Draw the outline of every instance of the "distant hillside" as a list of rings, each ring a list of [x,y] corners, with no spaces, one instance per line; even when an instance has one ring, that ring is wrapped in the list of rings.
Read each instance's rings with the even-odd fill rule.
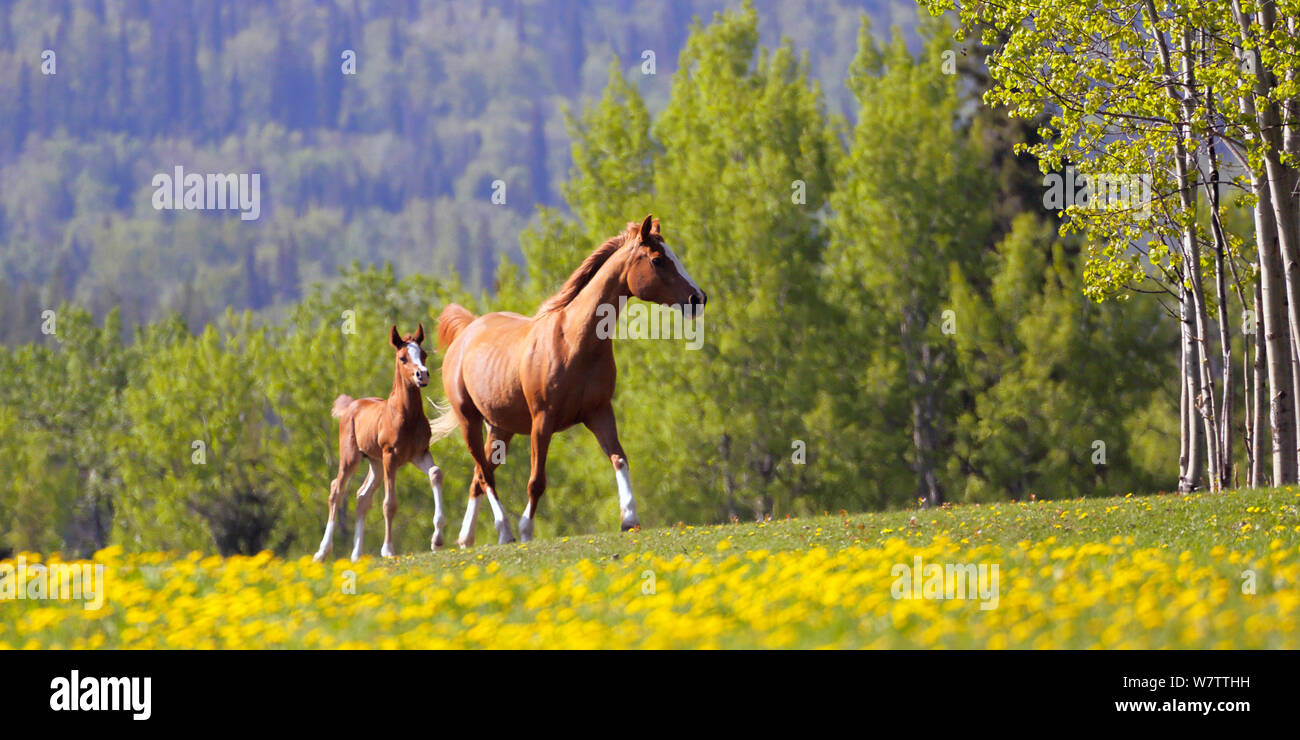
[[[252,2],[20,0],[0,3],[0,316],[0,343],[40,339],[40,311],[67,299],[88,307],[96,316],[120,305],[126,327],[174,310],[196,327],[230,306],[276,314],[311,282],[331,279],[349,262],[392,262],[400,272],[457,273],[469,287],[489,289],[501,255],[518,255],[517,234],[539,205],[558,205],[557,189],[571,164],[564,114],[600,92],[616,56],[654,109],[667,100],[678,53],[693,20],[740,3],[711,0],[572,2],[505,0],[478,3],[257,0]],[[859,13],[870,14],[880,29],[916,18],[913,4],[881,0],[780,2],[756,2],[765,46],[787,37],[805,52],[834,110],[848,108],[843,77],[853,54]],[[151,204],[153,177],[179,166],[196,173],[260,173],[261,218],[244,222],[234,213],[158,211]],[[644,50],[654,51],[655,76],[642,74]],[[355,51],[355,74],[344,74],[345,50]],[[497,181],[504,184],[504,204],[490,201]]]

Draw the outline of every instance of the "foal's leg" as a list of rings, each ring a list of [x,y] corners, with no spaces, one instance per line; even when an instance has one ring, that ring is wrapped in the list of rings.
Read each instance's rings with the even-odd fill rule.
[[[358,491],[355,515],[355,521],[354,544],[350,561],[355,562],[361,557],[363,550],[363,536],[365,519],[374,497],[373,493],[377,482],[376,477],[375,464],[371,461],[366,478]]]
[[[417,459],[414,464],[427,475],[432,489],[435,508],[433,519],[434,531],[431,540],[431,550],[441,549],[444,543],[443,532],[446,520],[443,512],[442,489],[443,473],[434,463],[432,455],[426,451],[423,456]]]
[[[484,454],[485,459],[484,474],[484,489],[493,512],[495,526],[498,532],[499,544],[507,544],[515,541],[509,522],[508,514],[500,501],[495,489],[494,483],[487,482],[493,480],[495,469],[503,463],[512,433],[497,429],[490,424]]]
[[[585,420],[586,426],[590,429],[605,453],[609,456],[615,472],[618,491],[621,525],[621,530],[626,531],[640,526],[631,485],[628,462],[618,438],[617,427],[612,405],[607,404]]]
[[[534,519],[537,512],[539,500],[544,492],[546,485],[545,467],[551,434],[544,417],[538,417],[533,420],[530,438],[531,443],[530,476],[528,484],[528,502],[519,522],[520,536],[522,541],[527,542],[533,540],[534,530]]]
[[[313,559],[317,562],[322,562],[328,556],[332,549],[332,538],[337,512],[349,480],[359,462],[359,457],[348,455],[341,455],[339,469],[335,479],[331,483],[329,501],[329,517],[320,546]]]
[[[394,552],[391,544],[392,540],[392,525],[397,506],[395,495],[395,480],[396,466],[392,458],[391,453],[385,452],[383,459],[383,468],[385,489],[384,508],[385,531],[384,540],[381,552],[381,557],[394,557]]]

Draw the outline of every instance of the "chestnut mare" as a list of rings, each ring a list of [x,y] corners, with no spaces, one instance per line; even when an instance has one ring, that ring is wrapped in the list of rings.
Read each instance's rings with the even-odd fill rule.
[[[502,462],[509,440],[516,434],[528,434],[531,442],[531,473],[528,485],[528,503],[518,523],[522,540],[532,540],[533,520],[546,485],[545,466],[550,439],[553,434],[582,422],[592,432],[614,467],[623,531],[639,526],[626,457],[620,443],[612,403],[617,377],[608,316],[630,297],[680,308],[690,319],[702,309],[707,298],[660,235],[658,221],[649,216],[639,225],[631,221],[625,230],[596,249],[532,318],[509,312],[488,313],[477,318],[456,303],[446,307],[438,320],[438,345],[445,350],[442,368],[443,384],[450,410],[430,424],[435,442],[460,428],[476,466],[458,545],[472,547],[480,497],[485,494],[492,509],[501,544],[515,541],[495,490],[494,469]],[[485,443],[483,423],[489,427]]]
[[[432,487],[435,507],[433,544],[440,547],[445,520],[442,510],[442,471],[435,465],[429,450],[431,435],[429,423],[424,413],[420,389],[429,383],[429,371],[425,364],[427,355],[421,347],[425,334],[421,323],[414,335],[401,336],[394,325],[390,330],[390,342],[395,351],[395,369],[392,389],[387,399],[371,398],[354,399],[346,395],[339,395],[333,403],[332,416],[340,419],[338,472],[330,487],[329,518],[320,547],[314,558],[319,563],[331,552],[336,513],[350,478],[363,457],[369,462],[369,471],[357,495],[354,543],[351,558],[355,562],[362,554],[364,519],[371,505],[376,481],[376,465],[382,466],[385,489],[384,505],[385,533],[381,556],[392,557],[392,523],[396,510],[394,483],[396,472],[403,464],[412,463],[427,475]]]

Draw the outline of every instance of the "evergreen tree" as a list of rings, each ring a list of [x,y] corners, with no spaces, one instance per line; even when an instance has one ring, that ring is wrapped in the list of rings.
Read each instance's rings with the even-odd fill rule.
[[[924,33],[924,49],[914,58],[899,33],[882,49],[871,35],[869,22],[864,18],[859,36],[860,50],[850,71],[849,85],[860,105],[851,151],[845,159],[832,197],[831,246],[827,262],[837,303],[847,314],[847,332],[859,334],[849,345],[867,347],[882,340],[896,344],[898,351],[875,378],[870,370],[861,381],[879,384],[858,389],[869,402],[861,419],[844,419],[845,424],[873,423],[869,408],[898,410],[893,402],[900,394],[907,404],[906,417],[893,417],[887,427],[905,431],[911,440],[908,460],[916,475],[915,495],[936,506],[945,500],[945,483],[953,473],[946,464],[953,371],[950,335],[973,318],[951,314],[945,288],[950,268],[969,274],[979,269],[984,242],[990,231],[982,152],[959,127],[956,76],[944,74],[938,62],[946,45],[939,24],[930,23]],[[840,367],[857,368],[860,363],[847,359]]]

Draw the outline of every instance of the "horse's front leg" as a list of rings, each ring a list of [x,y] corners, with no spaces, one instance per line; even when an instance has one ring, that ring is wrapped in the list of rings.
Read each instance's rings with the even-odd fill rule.
[[[395,495],[395,480],[396,466],[391,451],[385,451],[382,462],[383,466],[385,490],[384,506],[383,510],[385,525],[384,541],[381,550],[381,557],[394,557],[395,555],[392,545],[392,526],[397,506]]]
[[[609,458],[614,468],[618,493],[621,528],[622,532],[640,527],[634,496],[632,489],[628,462],[618,437],[617,425],[611,404],[607,404],[587,418],[584,423],[596,438],[602,449]]]
[[[442,490],[443,473],[435,464],[431,454],[427,451],[423,456],[417,459],[414,464],[428,477],[433,494],[435,510],[433,517],[434,530],[430,544],[431,550],[440,550],[444,543],[444,529],[446,522],[445,516],[443,511]]]
[[[546,485],[545,465],[551,436],[551,431],[543,417],[534,418],[530,435],[531,447],[531,466],[527,492],[529,500],[519,520],[520,539],[524,542],[532,541],[534,534],[534,519],[536,515],[539,501],[544,492]]]

